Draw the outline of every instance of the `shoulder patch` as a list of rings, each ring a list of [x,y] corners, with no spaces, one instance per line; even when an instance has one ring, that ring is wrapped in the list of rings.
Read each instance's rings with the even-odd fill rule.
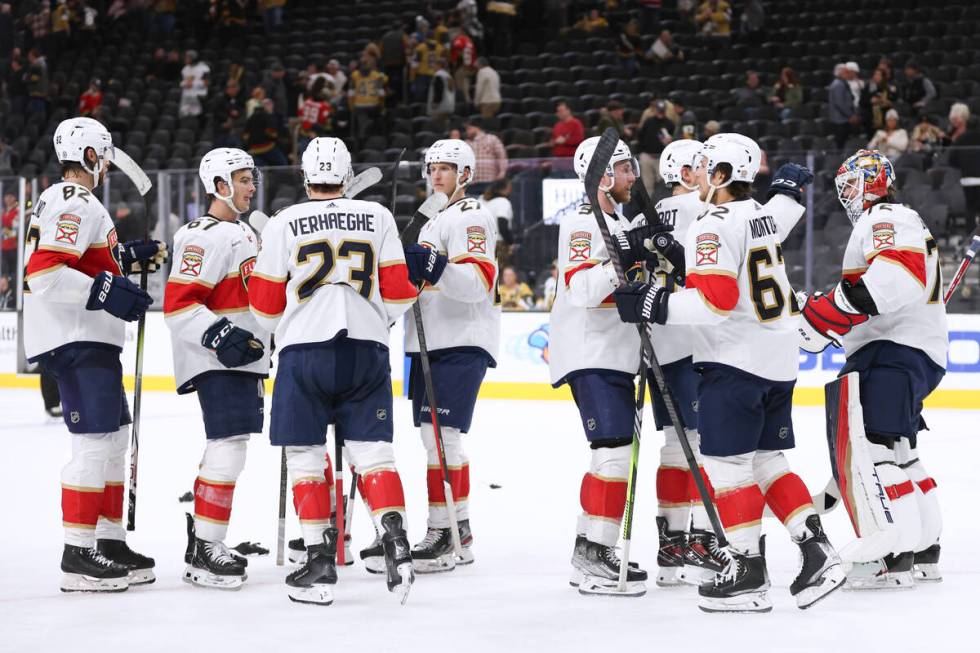
[[[254,269],[257,257],[253,256],[248,258],[240,264],[239,269],[240,277],[243,285],[247,292],[249,279]]]
[[[55,241],[72,245],[76,245],[81,218],[74,214],[67,213],[60,215],[56,226]]]
[[[872,232],[873,244],[875,249],[884,249],[895,246],[895,231],[894,224],[890,222],[880,222],[872,225]]]
[[[205,252],[204,248],[194,245],[187,245],[183,251],[180,266],[180,273],[195,277],[199,277],[202,271],[203,263]]]
[[[480,226],[471,226],[467,228],[467,248],[468,252],[487,254],[487,242],[486,232],[484,228]]]
[[[718,252],[720,248],[720,239],[718,235],[713,233],[702,233],[697,236],[696,241],[696,265],[716,265],[718,262]]]
[[[569,261],[587,261],[591,256],[591,249],[592,233],[588,231],[576,231],[571,234],[569,244]]]

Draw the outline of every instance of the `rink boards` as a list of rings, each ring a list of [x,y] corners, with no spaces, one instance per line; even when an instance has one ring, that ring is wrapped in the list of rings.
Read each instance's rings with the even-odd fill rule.
[[[540,400],[571,400],[567,386],[557,390],[550,387],[548,369],[549,313],[504,313],[502,317],[500,350],[497,367],[489,370],[481,392],[482,398]],[[950,341],[948,372],[940,387],[930,398],[926,405],[939,408],[980,408],[980,315],[949,315]],[[169,332],[160,312],[147,314],[143,388],[149,391],[175,391]],[[794,398],[795,405],[810,406],[823,404],[823,384],[833,379],[845,360],[840,349],[829,349],[818,355],[801,352],[799,378]],[[35,374],[17,374],[18,321],[16,312],[0,313],[0,387],[38,387],[38,378]],[[406,369],[403,344],[405,331],[403,320],[392,328],[391,349],[392,373],[396,393],[402,393]],[[124,370],[135,369],[136,324],[127,324],[127,339],[124,351]],[[126,382],[131,387],[131,375]]]

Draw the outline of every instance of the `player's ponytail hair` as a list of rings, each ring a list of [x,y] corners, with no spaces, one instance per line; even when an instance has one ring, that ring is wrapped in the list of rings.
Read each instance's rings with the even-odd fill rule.
[[[726,188],[729,194],[733,197],[733,201],[740,201],[752,198],[754,190],[751,183],[742,181],[732,181]],[[731,164],[724,162],[719,162],[716,167],[716,172],[722,173],[726,181],[732,177],[733,171]]]

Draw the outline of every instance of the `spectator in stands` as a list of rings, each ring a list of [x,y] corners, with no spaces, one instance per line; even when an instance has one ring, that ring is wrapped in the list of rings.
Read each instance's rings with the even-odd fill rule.
[[[248,152],[253,158],[257,167],[274,166],[285,166],[289,164],[288,159],[278,146],[280,135],[279,128],[269,110],[274,108],[270,100],[264,99],[253,111],[245,124],[243,135],[244,143]]]
[[[80,96],[78,112],[80,116],[91,117],[102,104],[103,96],[101,89],[101,82],[97,79],[92,79],[87,90]]]
[[[13,176],[15,168],[19,163],[13,150],[8,144],[6,136],[0,136],[0,176]]]
[[[445,57],[446,53],[443,45],[437,41],[433,33],[429,31],[426,39],[418,44],[415,48],[411,65],[415,75],[413,85],[413,100],[423,104],[428,98],[428,88],[434,74],[436,62]]]
[[[712,136],[720,132],[721,128],[719,122],[714,120],[708,120],[705,124],[702,136],[702,140],[706,140]]]
[[[56,60],[69,44],[71,29],[71,13],[65,1],[61,1],[54,6],[51,12],[51,31],[46,54],[51,56]]]
[[[860,99],[865,85],[863,80],[860,77],[860,68],[858,63],[854,61],[845,62],[845,68],[852,73],[847,80],[849,86],[852,93],[854,105],[856,110],[860,107]]]
[[[151,80],[156,79],[168,79],[167,74],[168,70],[167,63],[167,51],[161,47],[154,50],[152,59],[148,67],[146,77]],[[177,72],[179,73],[179,66]]]
[[[444,128],[450,116],[455,112],[456,104],[456,91],[455,82],[447,70],[448,64],[445,59],[438,59],[435,66],[435,73],[429,87],[427,102],[427,112],[430,118],[436,121]]]
[[[746,79],[745,86],[738,88],[732,90],[736,105],[744,108],[751,109],[763,106],[767,100],[765,91],[761,86],[759,74],[756,71],[750,70],[746,72]],[[749,115],[748,110],[745,115]]]
[[[404,96],[404,87],[409,40],[405,23],[401,23],[383,35],[381,42],[382,55],[381,59],[382,69],[389,80],[389,105],[397,104]]]
[[[261,85],[257,85],[252,90],[250,97],[245,104],[245,114],[246,120],[250,118],[256,109],[261,106],[266,97],[265,90]]]
[[[185,53],[184,60],[185,64],[181,72],[182,81],[181,85],[182,89],[179,110],[179,117],[199,117],[203,112],[203,101],[208,92],[210,69],[206,63],[198,60],[198,53],[193,50],[189,50]]]
[[[699,5],[695,19],[701,34],[705,36],[718,37],[729,37],[731,33],[731,21],[732,13],[730,4],[725,0],[706,0]]]
[[[490,182],[503,178],[507,172],[508,158],[504,145],[497,136],[483,131],[482,120],[477,117],[470,117],[464,123],[466,139],[474,151],[476,165],[473,180],[469,187],[470,192],[479,193],[483,191]]]
[[[691,109],[687,108],[686,103],[682,95],[676,94],[672,94],[671,98],[676,119],[676,127],[673,134],[674,140],[686,139],[689,140],[697,138],[698,127],[698,122],[697,117]]]
[[[951,106],[949,117],[952,129],[949,135],[950,143],[949,165],[959,169],[961,174],[960,182],[963,189],[966,201],[968,216],[966,228],[968,232],[973,230],[980,215],[980,130],[970,124],[970,111],[968,105],[961,103],[956,103]]]
[[[16,307],[16,299],[12,290],[10,280],[11,277],[0,275],[0,310],[6,311],[9,310],[14,310]]]
[[[618,59],[620,64],[629,75],[635,75],[638,67],[638,58],[644,57],[644,52],[642,47],[640,30],[638,21],[635,19],[630,19],[620,33],[617,40],[616,49]]]
[[[231,81],[226,85],[224,94],[217,99],[214,106],[213,116],[216,127],[214,143],[215,147],[241,147],[241,141],[239,135],[245,121],[245,101],[241,94],[241,88],[237,82]]]
[[[46,58],[35,47],[28,51],[28,67],[26,75],[26,82],[28,98],[28,112],[33,113],[38,113],[46,118],[47,114],[49,86],[49,76]]]
[[[514,243],[514,237],[512,229],[513,216],[513,207],[509,198],[512,191],[512,182],[505,177],[491,183],[481,197],[481,204],[496,220],[498,234],[496,254],[499,270],[509,264]]]
[[[552,309],[556,297],[558,278],[558,268],[557,261],[553,261],[549,270],[549,275],[543,285],[541,298],[536,303],[536,308],[548,311]]]
[[[783,67],[780,76],[770,92],[769,102],[779,109],[781,118],[785,120],[792,117],[794,111],[799,109],[803,103],[803,89],[795,72],[791,67]]]
[[[7,275],[14,275],[17,266],[18,222],[20,208],[18,198],[12,188],[8,187],[3,196],[2,223],[2,241],[0,241],[0,274]]]
[[[830,85],[828,91],[829,119],[832,126],[835,147],[839,150],[843,150],[854,126],[859,125],[860,119],[855,108],[853,95],[848,80],[857,73],[847,69],[844,64],[838,64],[834,70],[835,79]]]
[[[661,31],[659,37],[651,46],[646,54],[648,60],[655,62],[684,61],[684,53],[674,41],[671,32],[665,29]]]
[[[289,115],[293,113],[288,102],[288,94],[286,80],[286,72],[284,66],[278,61],[263,73],[262,85],[266,93],[266,97],[272,100],[275,108],[275,112],[282,116]]]
[[[605,17],[602,16],[599,9],[593,8],[578,21],[573,25],[572,30],[578,30],[587,34],[591,34],[597,32],[609,29],[609,24]]]
[[[11,102],[11,115],[21,115],[25,113],[28,99],[27,88],[27,75],[22,60],[15,49],[10,62],[9,68],[6,72],[6,93]]]
[[[936,88],[931,80],[925,76],[917,61],[911,60],[905,66],[905,78],[900,90],[902,100],[913,107],[917,114],[923,110],[938,94]]]
[[[742,11],[740,22],[740,35],[743,39],[751,41],[757,41],[761,40],[763,33],[765,21],[765,10],[761,0],[748,0]]]
[[[871,77],[863,88],[860,103],[863,124],[866,132],[872,133],[883,128],[885,123],[885,114],[891,109],[898,95],[897,87],[888,80],[888,73],[884,66],[880,66],[873,71]]]
[[[623,104],[617,100],[612,100],[608,102],[595,130],[596,135],[601,135],[607,128],[612,127],[619,133],[621,140],[628,141],[633,137],[633,128],[625,124],[625,108]]]
[[[909,146],[909,137],[907,131],[900,126],[899,114],[896,109],[891,109],[886,113],[885,128],[877,131],[867,145],[867,149],[879,149],[890,161],[897,161],[899,157],[907,151]]]
[[[653,110],[652,115],[641,121],[639,129],[639,161],[642,181],[648,192],[652,195],[657,181],[661,179],[659,172],[659,162],[660,156],[664,149],[673,139],[672,135],[675,129],[675,124],[666,116],[667,104],[663,99],[652,101],[651,105]]]
[[[0,3],[0,59],[4,59],[9,58],[14,47],[14,19],[11,10],[11,5],[8,3]]]
[[[247,12],[251,0],[214,0],[211,11],[219,28],[219,35],[224,43],[234,42],[243,36],[247,26]]]
[[[457,91],[461,94],[463,102],[468,106],[472,103],[472,93],[470,89],[471,82],[476,71],[476,46],[469,34],[464,30],[460,30],[458,35],[452,40],[450,50],[450,62]]]
[[[325,68],[325,72],[331,83],[327,88],[327,99],[337,106],[341,101],[346,95],[348,78],[342,67],[337,59],[330,59]],[[386,81],[385,89],[387,94],[389,83]],[[378,57],[373,57],[375,63]]]
[[[259,8],[262,13],[264,27],[267,34],[274,32],[282,24],[283,16],[283,9],[286,4],[286,0],[259,0],[258,4]]]
[[[500,90],[500,77],[496,70],[492,68],[486,58],[480,57],[476,60],[477,70],[474,97],[475,103],[481,115],[485,118],[490,118],[496,115],[500,108],[502,100]]]
[[[24,47],[27,51],[34,48],[44,51],[49,47],[49,39],[52,19],[49,1],[34,0],[29,4],[30,10],[25,15],[23,20],[27,29]]]
[[[525,311],[533,308],[533,293],[526,283],[520,281],[516,271],[513,267],[507,266],[502,271],[498,289],[502,311]]]
[[[944,132],[937,126],[933,122],[932,117],[926,114],[922,114],[919,121],[912,130],[910,148],[913,152],[923,152],[927,154],[933,153],[941,144],[945,136]]]
[[[553,127],[551,141],[553,157],[572,157],[577,147],[585,139],[585,128],[581,121],[573,115],[571,109],[565,101],[559,101],[556,106],[556,112],[557,120]]]
[[[353,115],[355,134],[359,142],[363,141],[369,133],[375,130],[380,131],[387,85],[387,79],[385,75],[376,69],[376,60],[372,56],[362,55],[358,69],[351,73],[351,83],[348,92],[349,106]]]
[[[155,0],[153,3],[153,34],[156,36],[167,36],[173,31],[176,21],[176,0]]]

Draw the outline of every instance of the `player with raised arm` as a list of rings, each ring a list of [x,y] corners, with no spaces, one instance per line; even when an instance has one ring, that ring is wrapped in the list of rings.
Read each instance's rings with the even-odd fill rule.
[[[166,247],[157,241],[118,243],[113,221],[92,190],[102,183],[115,154],[111,136],[104,126],[88,117],[61,121],[54,134],[55,153],[62,166],[62,180],[43,191],[34,207],[27,231],[24,306],[24,347],[29,362],[37,362],[58,382],[65,422],[72,439],[72,457],[61,473],[61,497],[65,542],[61,566],[64,573],[62,591],[111,592],[154,581],[154,560],[131,550],[126,543],[122,515],[125,464],[131,419],[124,390],[120,357],[125,337],[125,321],[137,321],[153,301],[148,294],[125,276],[145,266],[152,272],[165,259]]]
[[[633,284],[616,289],[615,300],[623,321],[692,326],[694,364],[700,372],[698,426],[702,458],[713,484],[719,513],[731,545],[724,553],[729,562],[713,582],[699,586],[701,610],[712,612],[762,612],[771,610],[768,575],[760,539],[762,514],[766,503],[785,525],[803,555],[802,569],[790,588],[800,608],[807,608],[843,584],[844,574],[839,558],[829,543],[802,480],[790,471],[783,450],[794,447],[791,401],[798,370],[798,312],[785,272],[778,222],[751,197],[751,184],[759,168],[759,150],[742,137],[705,143],[698,158],[695,174],[701,199],[710,204],[685,235],[686,289],[675,294],[656,284]]]
[[[419,355],[419,341],[414,321],[409,319],[405,350],[412,359],[409,388],[415,425],[419,428],[427,456],[428,519],[426,536],[411,549],[419,573],[450,571],[458,564],[473,563],[469,507],[470,468],[461,438],[470,428],[477,395],[488,367],[495,367],[500,335],[500,309],[496,297],[496,221],[475,198],[465,197],[465,189],[475,171],[475,157],[469,145],[460,140],[448,139],[436,141],[426,152],[422,174],[437,192],[445,193],[450,203],[421,229],[417,243],[405,246],[405,257],[412,282],[421,285],[420,301],[438,411],[438,418],[463,550],[462,559],[455,558],[441,467]]]
[[[877,150],[860,150],[841,164],[835,179],[838,195],[854,227],[844,252],[842,280],[826,293],[816,293],[803,304],[803,348],[820,352],[830,343],[842,345],[847,360],[839,376],[858,372],[860,407],[871,461],[890,501],[892,517],[899,533],[893,551],[882,560],[855,564],[848,576],[848,588],[865,589],[913,587],[913,579],[938,580],[939,539],[942,523],[934,482],[919,460],[916,434],[926,426],[921,416],[923,401],[938,386],[946,371],[948,336],[938,245],[917,212],[895,201],[893,185],[896,178],[891,162]]]
[[[293,601],[329,605],[333,599],[331,586],[336,583],[337,529],[329,524],[330,504],[324,472],[327,426],[333,422],[337,437],[344,442],[352,464],[363,481],[363,494],[382,536],[388,588],[405,598],[415,576],[407,537],[404,493],[393,455],[392,395],[388,343],[390,325],[408,309],[418,294],[410,279],[392,213],[377,203],[343,198],[344,191],[352,176],[351,157],[342,140],[323,137],[312,140],[302,155],[302,164],[309,202],[286,207],[270,220],[262,235],[262,246],[249,285],[249,303],[260,326],[274,334],[279,351],[270,427],[271,444],[285,447],[294,500],[308,554],[305,564],[287,577],[288,594]]]
[[[238,590],[246,578],[245,559],[234,556],[224,544],[231,513],[235,484],[245,464],[247,443],[251,433],[262,433],[264,384],[269,368],[269,334],[262,329],[249,309],[247,286],[259,249],[256,233],[238,217],[248,209],[256,189],[257,173],[252,157],[237,148],[218,148],[207,153],[200,162],[199,175],[211,201],[206,214],[180,228],[174,238],[175,263],[168,279],[164,301],[165,322],[170,329],[178,394],[196,392],[201,407],[206,437],[206,444],[195,485],[194,529],[189,538],[184,580],[199,586]]]
[[[579,411],[585,435],[593,453],[580,490],[582,513],[578,519],[572,559],[573,573],[571,582],[583,595],[617,594],[620,562],[615,550],[625,506],[635,411],[634,378],[641,369],[640,341],[636,328],[620,322],[611,296],[618,282],[591,207],[584,203],[575,214],[564,218],[560,224],[558,251],[559,282],[550,322],[550,375],[555,388],[568,383]],[[612,184],[609,192],[600,194],[600,203],[611,233],[617,240],[620,258],[632,279],[642,275],[644,263],[657,257],[642,244],[663,229],[647,226],[642,215],[630,222],[614,205],[630,202],[630,189],[638,178],[638,168],[628,146],[620,140],[605,172]],[[572,160],[576,173],[582,181],[600,138],[594,137],[580,143]],[[644,595],[647,572],[632,564],[628,572],[626,596]]]

